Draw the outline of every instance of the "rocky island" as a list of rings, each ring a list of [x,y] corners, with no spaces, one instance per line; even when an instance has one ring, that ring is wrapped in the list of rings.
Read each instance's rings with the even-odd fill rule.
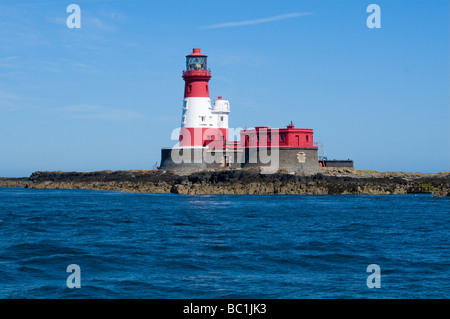
[[[366,170],[358,170],[343,168],[336,169],[322,168],[322,172],[314,175],[303,175],[290,173],[281,170],[273,174],[262,174],[259,169],[241,169],[207,170],[186,175],[182,175],[168,170],[135,170],[113,171],[75,172],[54,171],[50,172],[40,171],[33,173],[29,178],[0,178],[0,187],[21,187],[37,189],[80,189],[103,190],[116,190],[125,192],[148,193],[205,194],[293,194],[316,195],[349,194],[374,195],[420,193],[428,193],[437,196],[450,196],[450,172],[446,172],[430,174],[393,172],[381,172]]]

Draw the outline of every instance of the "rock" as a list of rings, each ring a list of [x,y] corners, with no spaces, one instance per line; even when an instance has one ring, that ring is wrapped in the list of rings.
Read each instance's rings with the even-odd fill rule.
[[[308,194],[315,195],[338,194],[368,194],[372,195],[389,194],[429,193],[439,197],[444,196],[450,196],[450,173],[426,174],[393,172],[357,171],[349,169],[330,169],[311,176],[303,176],[287,172],[279,172],[272,174],[262,174],[259,169],[248,169],[234,170],[226,169],[218,171],[209,170],[188,175],[179,175],[171,171],[147,170],[113,171],[79,172],[35,172],[28,178],[15,179],[0,178],[0,187],[52,188],[71,189],[120,190],[125,192],[152,193],[199,194]]]

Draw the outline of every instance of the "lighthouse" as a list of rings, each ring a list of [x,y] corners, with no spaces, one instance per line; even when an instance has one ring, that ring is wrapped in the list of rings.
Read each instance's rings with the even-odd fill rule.
[[[194,48],[192,52],[186,56],[186,66],[182,73],[182,77],[185,83],[178,143],[172,147],[161,148],[161,161],[160,170],[171,170],[178,173],[187,173],[211,169],[248,169],[257,167],[261,168],[261,172],[275,172],[281,169],[296,173],[307,174],[315,174],[321,171],[318,160],[318,146],[313,141],[313,129],[296,128],[292,122],[285,128],[272,128],[268,126],[258,126],[240,131],[240,140],[228,141],[230,104],[228,100],[224,99],[220,96],[211,102],[209,83],[212,71],[208,68],[207,55],[203,54],[199,48]],[[275,110],[279,105],[274,105]]]
[[[212,105],[210,96],[209,81],[211,78],[211,70],[207,68],[207,55],[201,53],[200,48],[194,48],[192,53],[186,56],[186,69],[181,73],[185,83],[184,95],[179,140],[179,145],[184,148],[195,147],[210,147],[214,144],[215,147],[224,147],[228,138],[228,115],[230,111],[230,106],[228,101],[219,96]]]

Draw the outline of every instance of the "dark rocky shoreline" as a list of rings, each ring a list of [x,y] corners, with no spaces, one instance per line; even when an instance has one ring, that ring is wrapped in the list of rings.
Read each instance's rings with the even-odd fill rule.
[[[148,193],[205,194],[306,194],[310,195],[353,194],[379,195],[388,194],[427,193],[437,196],[450,196],[450,172],[431,174],[367,171],[343,169],[325,170],[321,173],[310,176],[293,175],[287,172],[280,172],[273,174],[262,174],[256,169],[242,170],[205,171],[186,175],[179,175],[172,171],[150,170],[107,171],[85,172],[35,172],[28,178],[0,178],[0,187],[21,187],[39,189],[81,189],[104,190],[117,190],[125,192]]]

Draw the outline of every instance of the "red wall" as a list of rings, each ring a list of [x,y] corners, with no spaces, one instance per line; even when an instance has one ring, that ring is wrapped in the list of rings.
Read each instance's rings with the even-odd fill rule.
[[[185,98],[190,97],[210,97],[209,90],[209,86],[208,82],[211,77],[211,71],[206,71],[202,70],[200,71],[183,71],[183,78],[185,81],[185,89],[184,96]]]
[[[315,147],[313,140],[313,129],[299,129],[287,126],[287,128],[279,129],[270,129],[267,127],[257,127],[253,130],[247,130],[241,131],[241,140],[240,147],[246,147],[271,146],[288,147],[306,147],[311,148]]]

